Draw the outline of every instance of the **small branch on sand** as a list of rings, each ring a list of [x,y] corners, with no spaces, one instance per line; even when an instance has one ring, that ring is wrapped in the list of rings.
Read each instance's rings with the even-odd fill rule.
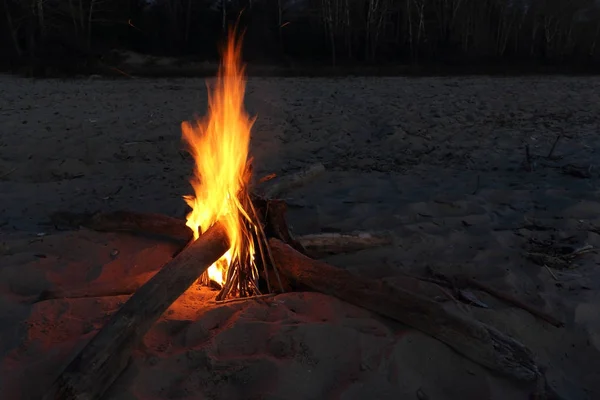
[[[110,282],[97,283],[93,282],[81,287],[60,287],[56,289],[48,291],[44,291],[38,296],[31,300],[32,304],[48,300],[59,299],[69,299],[99,297],[106,297],[124,295],[131,295],[153,276],[158,272],[152,271],[137,275],[124,277],[120,279]]]
[[[324,172],[326,167],[321,163],[317,163],[312,165],[308,168],[291,175],[287,175],[275,180],[273,184],[268,187],[264,192],[264,196],[267,198],[277,198],[294,188],[301,186],[312,180]]]
[[[553,155],[553,154],[558,143],[562,136],[560,133],[556,138],[546,158],[548,159],[552,159]]]
[[[534,164],[533,164],[530,152],[530,149],[528,144],[526,144],[525,149],[525,167],[526,171],[531,172],[534,170]]]
[[[491,327],[478,321],[467,315],[451,309],[422,295],[387,284],[380,280],[360,278],[349,272],[309,258],[299,253],[289,246],[276,239],[270,239],[269,243],[276,261],[282,274],[299,285],[340,299],[411,326],[445,343],[458,352],[471,360],[492,370],[521,381],[533,381],[538,377],[539,373],[531,351],[522,344]]]
[[[131,352],[154,323],[184,291],[188,289],[209,266],[222,257],[229,247],[226,233],[222,225],[218,224],[209,229],[198,239],[167,264],[152,278],[139,289],[92,339],[59,376],[45,395],[44,400],[67,400],[84,399],[93,400],[100,399],[113,382],[127,366]]]
[[[351,233],[332,233],[312,234],[296,237],[296,239],[306,250],[307,254],[314,258],[320,258],[328,255],[354,252],[375,247],[387,246],[393,242],[393,238],[390,232],[353,232]]]

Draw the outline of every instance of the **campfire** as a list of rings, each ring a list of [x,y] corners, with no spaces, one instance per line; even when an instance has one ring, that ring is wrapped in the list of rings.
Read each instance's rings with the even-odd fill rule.
[[[216,83],[213,88],[209,88],[209,114],[203,119],[182,124],[183,139],[187,142],[195,163],[194,178],[191,183],[195,194],[184,198],[192,210],[187,217],[187,225],[193,232],[194,241],[219,221],[224,227],[230,246],[226,253],[203,273],[200,280],[204,285],[215,284],[221,288],[216,300],[222,300],[230,296],[243,297],[261,295],[257,265],[262,265],[266,269],[268,263],[265,250],[267,243],[260,221],[249,195],[249,186],[251,179],[251,160],[248,156],[251,130],[253,122],[244,109],[245,76],[241,60],[241,43],[232,30],[223,55],[223,62],[219,69]],[[267,280],[268,292],[272,290]],[[270,266],[275,267],[271,261]]]
[[[185,221],[160,214],[145,214],[128,211],[87,214],[56,213],[53,217],[53,223],[96,230],[158,235],[181,243],[181,250],[150,279],[137,285],[129,299],[60,374],[44,399],[99,399],[126,368],[129,358],[143,336],[169,307],[198,280],[204,285],[216,287],[215,305],[233,299],[244,301],[269,301],[268,297],[286,291],[313,290],[332,296],[417,329],[439,340],[471,360],[508,377],[522,381],[534,381],[540,376],[533,355],[524,345],[476,319],[461,309],[446,306],[457,301],[460,285],[468,284],[520,307],[554,325],[560,326],[560,321],[509,296],[473,280],[442,279],[439,275],[428,279],[406,276],[392,285],[388,281],[360,277],[316,259],[328,254],[345,253],[392,243],[392,235],[387,232],[320,233],[294,237],[286,222],[286,201],[280,198],[291,189],[307,183],[326,170],[320,163],[291,175],[260,180],[252,186],[252,160],[249,156],[250,134],[253,120],[243,109],[245,82],[244,69],[241,64],[241,44],[232,31],[223,54],[223,60],[215,85],[209,89],[209,110],[205,117],[182,125],[183,137],[195,162],[192,182],[193,194],[184,198],[192,210]],[[46,294],[46,298],[66,297],[64,292]]]

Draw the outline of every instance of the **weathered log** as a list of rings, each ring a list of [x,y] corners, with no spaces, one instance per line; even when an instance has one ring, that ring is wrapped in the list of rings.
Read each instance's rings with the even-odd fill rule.
[[[45,396],[45,400],[99,399],[126,367],[132,350],[154,323],[183,292],[188,289],[199,276],[225,253],[229,246],[226,232],[220,224],[216,224],[168,263],[152,278],[139,289],[92,339],[59,376]]]
[[[393,236],[388,232],[362,232],[361,231],[346,233],[327,233],[303,235],[296,238],[306,250],[307,254],[314,258],[320,258],[328,255],[354,252],[366,249],[388,245],[393,242]]]
[[[315,178],[324,172],[326,167],[321,163],[315,163],[309,167],[291,175],[287,175],[274,179],[272,184],[265,189],[264,196],[268,198],[275,198],[279,197],[292,189],[303,185]]]
[[[272,238],[269,242],[273,256],[277,263],[281,274],[292,281],[295,286],[303,286],[322,293],[327,294],[395,320],[417,329],[445,343],[459,353],[473,361],[494,371],[521,381],[533,381],[538,377],[539,373],[531,351],[522,344],[491,327],[455,310],[449,308],[443,303],[439,303],[413,292],[387,284],[383,281],[358,277],[349,272],[306,257],[279,240]]]
[[[474,287],[491,295],[510,304],[520,308],[556,327],[564,327],[564,322],[545,312],[519,299],[514,296],[491,287],[470,277],[458,277],[458,281],[463,280],[468,285]]]
[[[56,225],[74,227],[85,227],[92,230],[107,232],[125,232],[158,235],[173,238],[173,239],[188,242],[193,236],[191,229],[186,226],[186,222],[182,220],[161,214],[149,213],[143,213],[128,211],[117,211],[108,213],[96,213],[90,214],[82,213],[60,212],[54,213],[51,217],[51,222]]]

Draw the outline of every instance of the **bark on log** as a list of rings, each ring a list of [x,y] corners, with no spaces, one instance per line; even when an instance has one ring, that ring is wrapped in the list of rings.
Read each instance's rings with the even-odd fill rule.
[[[154,323],[183,292],[188,289],[199,276],[225,253],[229,246],[224,228],[219,224],[212,227],[160,270],[157,274],[139,289],[92,339],[59,376],[45,396],[45,400],[99,399],[126,367],[132,350]]]
[[[299,253],[281,241],[272,238],[269,242],[273,256],[277,263],[280,273],[298,286],[303,286],[322,293],[327,294],[413,327],[445,343],[459,353],[473,361],[494,371],[521,381],[533,381],[540,375],[531,351],[522,344],[493,328],[457,311],[445,307],[443,303],[439,303],[409,291],[389,285],[382,281],[357,277],[349,272],[309,258]]]

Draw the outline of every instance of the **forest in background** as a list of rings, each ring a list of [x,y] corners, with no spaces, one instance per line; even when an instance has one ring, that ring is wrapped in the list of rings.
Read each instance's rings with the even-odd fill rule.
[[[237,22],[244,31],[244,59],[251,63],[287,66],[332,66],[336,67],[386,65],[451,66],[559,66],[567,68],[592,68],[600,66],[600,2],[592,0],[134,0],[0,0],[0,46],[3,67],[15,70],[26,67],[76,73],[95,70],[99,67],[118,63],[115,50],[197,61],[217,61],[218,45],[222,42],[228,26]]]

